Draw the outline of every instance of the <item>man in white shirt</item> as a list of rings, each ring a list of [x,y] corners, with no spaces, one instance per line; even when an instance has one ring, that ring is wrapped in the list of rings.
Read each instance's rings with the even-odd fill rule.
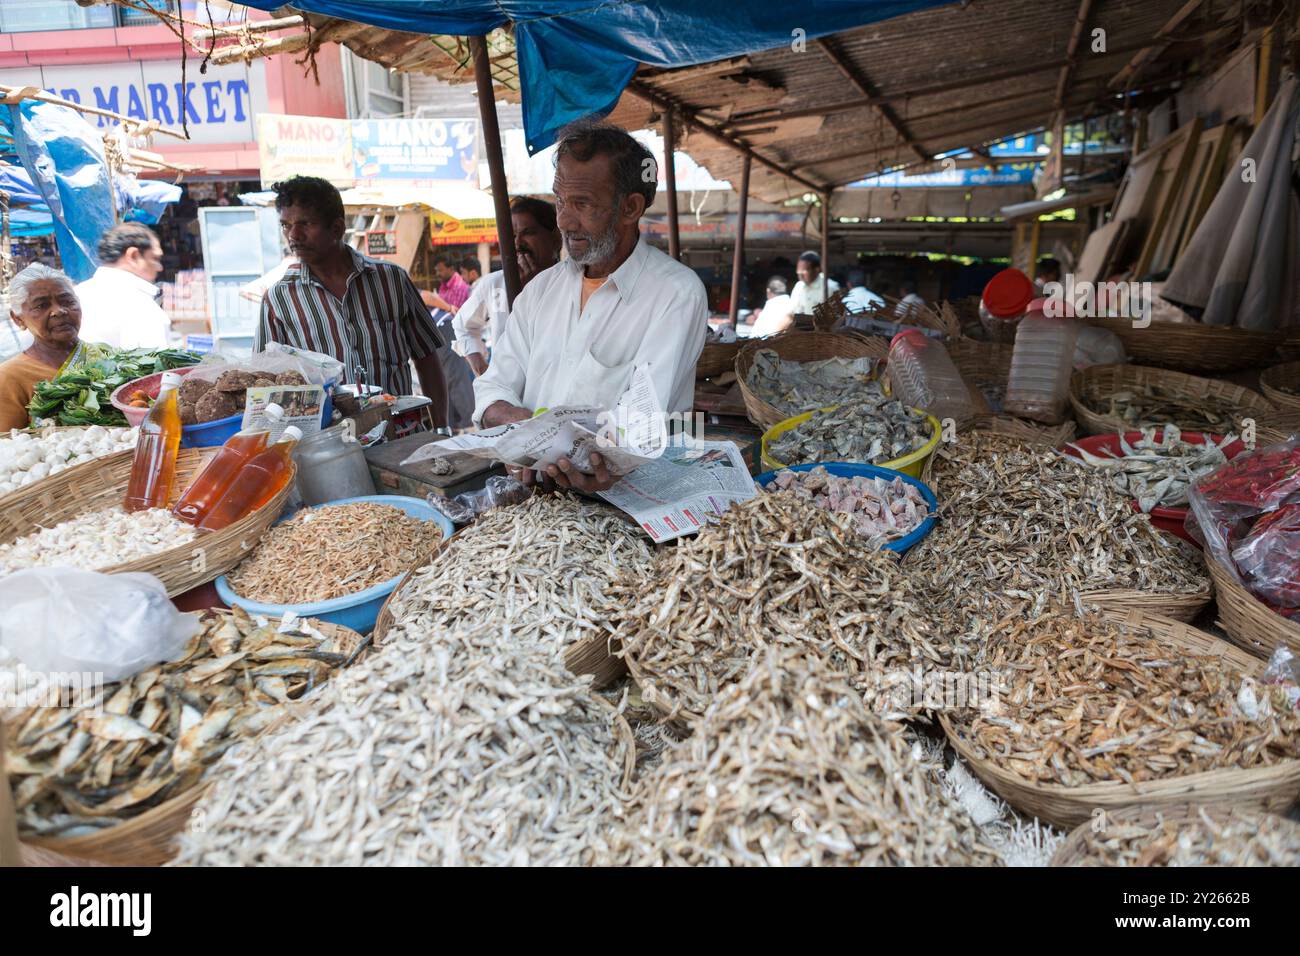
[[[695,367],[704,345],[707,327],[707,294],[695,272],[646,243],[639,233],[639,220],[655,196],[657,173],[653,155],[625,131],[605,125],[584,125],[564,130],[557,145],[554,186],[557,220],[569,258],[542,272],[519,294],[487,372],[476,380],[475,422],[487,428],[526,419],[539,407],[587,404],[613,409],[639,366],[645,365],[666,412],[689,412],[693,405]],[[559,487],[590,491],[606,490],[616,482],[598,455],[591,456],[595,475],[583,475],[564,457],[545,471]],[[536,476],[520,473],[523,480],[532,482]]]
[[[767,299],[750,332],[751,337],[764,337],[778,334],[788,329],[793,323],[791,296],[788,294],[786,280],[777,275],[769,279],[766,289]]]
[[[820,256],[816,252],[806,251],[800,256],[796,266],[798,280],[791,296],[793,313],[811,315],[815,308],[840,289],[839,283],[827,276],[823,279]]]
[[[843,300],[847,310],[852,314],[886,308],[886,301],[880,296],[866,288],[865,279],[865,272],[856,269],[849,272],[847,279],[848,290]]]
[[[156,300],[161,292],[153,282],[162,270],[162,250],[157,237],[151,229],[141,223],[123,223],[105,232],[98,242],[97,253],[101,264],[93,276],[76,287],[83,314],[80,336],[82,340],[125,349],[136,348],[163,349],[168,347],[171,322]]]
[[[482,375],[488,368],[487,354],[488,344],[484,340],[485,328],[492,346],[500,341],[509,312],[503,272],[499,270],[482,277],[474,283],[469,298],[457,312],[453,322],[457,347],[477,375]],[[557,226],[554,207],[546,201],[530,197],[518,197],[510,205],[521,281],[525,287],[532,278],[558,261],[562,240]]]
[[[914,321],[916,316],[926,305],[925,300],[917,294],[917,288],[915,282],[911,280],[904,280],[900,286],[903,296],[895,309],[895,314],[897,318],[905,322]]]

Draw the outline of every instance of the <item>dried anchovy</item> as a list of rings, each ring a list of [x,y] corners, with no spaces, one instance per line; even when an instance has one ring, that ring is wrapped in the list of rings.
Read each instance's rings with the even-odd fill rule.
[[[791,465],[823,461],[835,461],[874,464],[896,460],[925,445],[932,437],[931,428],[924,412],[882,396],[847,403],[823,412],[816,412],[806,421],[778,436],[767,446],[770,457],[786,465]]]
[[[859,397],[883,396],[878,380],[879,361],[871,358],[848,359],[840,358],[806,362],[785,361],[775,350],[763,349],[757,352],[746,379],[747,386],[762,400],[790,416],[830,405],[843,403]]]
[[[1142,632],[1131,630],[1095,614],[1078,615],[1072,610],[1053,608],[1034,621],[1015,616],[999,623],[981,665],[1005,676],[1007,691],[988,706],[955,714],[953,725],[979,756],[1031,782],[1073,787],[1099,783],[1148,781],[1218,769],[1263,767],[1300,756],[1300,716],[1287,712],[1261,711],[1253,721],[1236,704],[1244,676],[1217,657],[1192,655]]]
[[[807,471],[781,470],[768,488],[774,491],[789,490],[799,499],[845,519],[848,525],[873,548],[907,536],[929,516],[929,505],[916,486],[896,476],[891,482],[878,477],[855,476],[851,477],[835,476],[821,466]]]
[[[62,566],[96,570],[132,561],[167,550],[194,539],[196,530],[161,508],[129,513],[119,505],[109,509],[87,513],[22,537],[0,547],[0,577],[33,566]]]
[[[796,499],[790,492],[777,492],[732,506],[715,524],[661,552],[649,570],[623,576],[610,589],[615,624],[625,653],[642,681],[642,694],[675,717],[698,718],[720,689],[744,676],[752,656],[769,644],[792,646],[868,682],[890,667],[948,667],[965,659],[971,651],[934,630],[921,601],[889,553],[873,549],[828,513]]]
[[[229,574],[229,583],[238,595],[253,601],[292,605],[317,602],[354,594],[397,577],[424,558],[440,543],[442,531],[436,523],[417,519],[392,506],[363,502],[305,509],[284,523],[271,528],[252,552]]]
[[[20,829],[26,833],[47,835],[77,827],[110,825],[136,815],[192,787],[210,764],[241,735],[254,735],[286,712],[286,704],[327,679],[354,652],[297,619],[275,622],[252,618],[237,608],[229,613],[205,612],[200,633],[193,638],[181,658],[146,670],[127,681],[112,683],[76,707],[31,707],[6,722],[8,745],[4,764],[14,785]]]
[[[1001,615],[1028,602],[1039,608],[1052,601],[1069,602],[1081,593],[1110,589],[1139,590],[1154,594],[1199,594],[1210,590],[1210,580],[1198,556],[1164,536],[1113,487],[1106,474],[1081,468],[1052,451],[1028,447],[1009,437],[977,431],[964,434],[956,444],[941,448],[935,467],[935,483],[942,496],[938,526],[908,554],[903,566],[935,600],[934,611],[946,621]]]
[[[956,802],[948,798],[902,727],[869,712],[856,689],[841,675],[795,648],[770,646],[761,652],[740,682],[720,690],[686,741],[666,751],[661,762],[638,783],[615,853],[616,861],[644,865],[995,865],[998,859],[979,839],[975,825]]]
[[[448,633],[439,627],[440,613],[427,614],[423,599],[442,600],[428,579],[411,587],[396,625],[377,652],[303,703],[294,720],[225,755],[213,788],[196,808],[206,825],[183,834],[177,863],[195,865],[570,865],[590,863],[609,854],[606,833],[622,812],[621,771],[612,723],[614,711],[589,693],[588,680],[568,673],[555,651],[496,624]],[[444,552],[435,563],[451,563]]]
[[[1095,413],[1124,422],[1134,428],[1157,427],[1168,424],[1176,425],[1184,430],[1209,432],[1221,434],[1237,429],[1236,418],[1242,413],[1239,404],[1213,395],[1191,396],[1181,394],[1157,384],[1149,384],[1099,395],[1085,394],[1082,398],[1085,405]]]
[[[1160,440],[1155,439],[1155,429],[1145,429],[1138,442],[1131,444],[1119,433],[1120,454],[1093,454],[1073,443],[1066,445],[1088,466],[1098,468],[1109,474],[1117,490],[1136,499],[1142,511],[1148,513],[1155,507],[1187,507],[1189,489],[1196,480],[1226,464],[1228,459],[1223,449],[1237,440],[1235,435],[1227,435],[1218,443],[1208,439],[1203,445],[1182,441],[1180,430],[1175,426],[1166,426]]]
[[[1300,866],[1300,824],[1273,814],[1226,807],[1197,807],[1190,819],[1170,820],[1159,811],[1146,811],[1155,815],[1155,820],[1128,819],[1129,814],[1107,815],[1104,827],[1094,830],[1090,823],[1084,831],[1082,855],[1074,866]]]

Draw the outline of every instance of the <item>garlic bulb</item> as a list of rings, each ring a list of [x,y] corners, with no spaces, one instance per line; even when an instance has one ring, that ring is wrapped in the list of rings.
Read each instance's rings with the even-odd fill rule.
[[[76,465],[134,447],[138,429],[94,427],[52,429],[42,435],[16,430],[0,438],[0,493],[7,493]]]

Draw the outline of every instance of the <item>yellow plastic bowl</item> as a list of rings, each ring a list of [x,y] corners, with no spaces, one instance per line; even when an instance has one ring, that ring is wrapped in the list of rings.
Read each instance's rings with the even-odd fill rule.
[[[916,478],[921,476],[925,462],[935,450],[942,438],[942,425],[934,416],[926,414],[926,418],[931,428],[931,438],[925,445],[896,460],[867,464],[876,464],[880,467],[895,470]],[[784,433],[807,421],[815,414],[834,410],[837,406],[827,406],[812,412],[808,412],[792,417],[777,424],[762,435],[760,448],[761,462],[765,470],[773,470],[788,467],[789,463],[781,462],[770,455],[768,449],[770,443]]]

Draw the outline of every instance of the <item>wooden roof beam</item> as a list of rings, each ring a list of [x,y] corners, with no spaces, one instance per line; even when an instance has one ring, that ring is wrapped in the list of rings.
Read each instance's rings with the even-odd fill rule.
[[[832,38],[823,38],[816,42],[833,64],[865,98],[869,100],[878,96],[878,92],[869,81],[863,72],[850,62]],[[931,158],[914,138],[904,122],[890,106],[878,103],[876,107],[880,114],[894,130],[902,141],[921,159],[927,161]]]
[[[1136,53],[1126,66],[1111,79],[1108,85],[1110,89],[1122,89],[1130,87],[1149,63],[1160,55],[1172,42],[1168,37],[1192,15],[1201,5],[1204,0],[1187,0],[1144,47]]]
[[[1085,30],[1091,12],[1092,0],[1081,0],[1072,31],[1068,42],[1065,59],[1066,63],[1061,68],[1058,78],[1054,99],[1052,126],[1056,125],[1058,119],[1063,121],[1063,109],[1068,85],[1074,71],[1077,61],[1079,44]]]

